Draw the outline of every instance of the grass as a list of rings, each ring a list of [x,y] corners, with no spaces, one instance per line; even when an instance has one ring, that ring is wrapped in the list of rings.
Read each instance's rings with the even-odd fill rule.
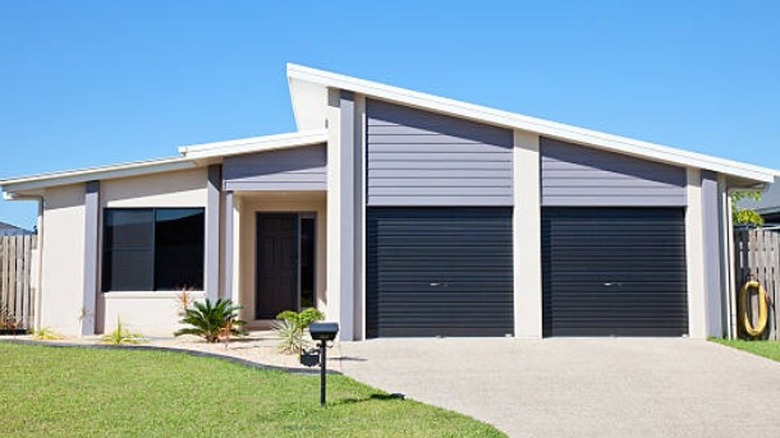
[[[319,406],[319,378],[253,369],[215,359],[194,357],[170,352],[85,349],[22,345],[0,342],[0,426],[6,436],[96,435],[105,436],[332,436],[346,437],[421,436],[505,436],[496,429],[468,417],[413,401],[396,399],[343,376],[333,375],[328,377],[328,404],[324,409]]]
[[[780,362],[780,341],[762,341],[758,340],[754,341],[740,340],[716,339],[712,339],[713,342],[728,346],[745,351]]]

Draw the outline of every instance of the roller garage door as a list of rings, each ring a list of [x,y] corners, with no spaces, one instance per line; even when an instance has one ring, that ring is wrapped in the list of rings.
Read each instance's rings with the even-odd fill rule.
[[[418,208],[377,207],[367,209],[367,336],[372,337],[447,336],[502,336],[513,333],[513,285],[511,208],[476,207],[472,208]]]
[[[542,215],[543,278],[543,330],[545,336],[677,336],[687,334],[688,328],[685,247],[684,209],[680,208],[572,208],[544,207]]]

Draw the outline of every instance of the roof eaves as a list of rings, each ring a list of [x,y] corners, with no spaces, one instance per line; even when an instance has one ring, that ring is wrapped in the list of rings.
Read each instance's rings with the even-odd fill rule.
[[[95,180],[108,179],[143,175],[147,174],[189,169],[195,167],[195,163],[190,159],[182,157],[174,157],[162,159],[142,161],[74,170],[41,174],[4,180],[0,180],[0,186],[5,193],[10,192],[32,190],[56,186],[80,183]]]
[[[327,130],[316,130],[272,135],[203,144],[179,147],[179,152],[185,157],[192,159],[199,159],[223,156],[290,148],[327,142]]]
[[[780,175],[780,171],[647,142],[555,122],[432,95],[293,64],[287,64],[288,80],[293,78],[321,84],[326,87],[343,89],[370,96],[415,107],[515,129],[535,132],[543,135],[590,145],[603,149],[647,158],[668,163],[711,170],[763,182],[772,182],[775,176]]]

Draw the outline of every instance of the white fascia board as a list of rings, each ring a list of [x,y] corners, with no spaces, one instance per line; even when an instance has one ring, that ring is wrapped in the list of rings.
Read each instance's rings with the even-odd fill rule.
[[[89,181],[129,177],[157,173],[189,169],[197,166],[192,160],[180,157],[143,161],[76,170],[43,174],[4,180],[0,180],[0,186],[6,195],[13,197],[13,192],[25,191],[85,182]]]
[[[409,90],[293,64],[287,64],[288,80],[292,83],[296,80],[319,84],[327,88],[344,89],[379,99],[490,124],[537,133],[546,136],[582,144],[609,151],[621,153],[681,166],[711,170],[720,173],[737,176],[760,182],[773,182],[775,176],[780,175],[780,171],[684,150],[550,121]],[[305,111],[306,107],[294,104],[297,119],[303,119],[305,115],[298,115],[297,111]],[[297,94],[292,92],[292,98],[296,98]]]
[[[289,133],[218,142],[180,147],[179,152],[188,159],[200,159],[255,152],[261,152],[281,149],[285,149],[327,142],[327,132],[323,129],[310,131]]]

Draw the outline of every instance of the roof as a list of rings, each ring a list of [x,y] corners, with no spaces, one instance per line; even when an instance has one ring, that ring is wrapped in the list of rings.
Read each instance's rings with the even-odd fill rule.
[[[0,183],[7,199],[13,199],[13,195],[8,193],[14,191],[33,190],[47,187],[79,183],[94,180],[137,176],[154,173],[185,169],[194,167],[192,160],[180,157],[134,162],[66,171],[41,174],[4,180],[0,180]]]
[[[28,235],[34,234],[32,231],[24,229],[20,227],[0,221],[0,236]]]
[[[325,130],[289,133],[179,147],[181,156],[113,165],[42,174],[12,179],[0,180],[0,185],[5,192],[5,198],[14,199],[8,192],[40,189],[41,188],[85,182],[95,180],[119,178],[188,169],[202,165],[206,159],[244,153],[269,151],[327,142],[327,134]]]
[[[230,155],[253,152],[259,152],[296,147],[320,143],[325,143],[327,140],[327,132],[324,128],[319,130],[305,131],[257,137],[228,141],[179,147],[179,151],[184,157],[195,159],[199,159]]]
[[[6,198],[14,199],[15,193],[54,186],[72,184],[95,180],[118,178],[187,169],[202,166],[217,158],[236,154],[269,151],[327,142],[326,121],[329,88],[347,90],[373,98],[493,125],[533,132],[550,137],[651,160],[682,166],[706,169],[740,178],[751,184],[774,182],[780,171],[696,153],[522,115],[409,90],[293,64],[287,64],[287,73],[297,132],[179,147],[180,156],[51,173],[0,180]]]
[[[527,116],[409,90],[289,63],[287,71],[296,122],[299,130],[322,128],[325,118],[328,88],[347,90],[373,98],[498,126],[527,131],[600,149],[676,165],[705,169],[763,183],[771,183],[780,171],[684,150]]]

